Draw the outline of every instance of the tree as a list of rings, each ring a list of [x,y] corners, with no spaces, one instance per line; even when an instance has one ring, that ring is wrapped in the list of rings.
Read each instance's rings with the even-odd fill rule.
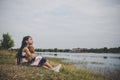
[[[108,48],[106,47],[103,48],[104,53],[107,53],[108,52]]]
[[[56,48],[54,48],[54,52],[57,52],[59,50]]]
[[[8,34],[10,33],[6,33],[5,35],[4,33],[2,37],[4,38],[1,40],[0,41],[1,43],[1,47],[4,49],[8,49],[14,46],[14,40],[10,38],[12,37]]]

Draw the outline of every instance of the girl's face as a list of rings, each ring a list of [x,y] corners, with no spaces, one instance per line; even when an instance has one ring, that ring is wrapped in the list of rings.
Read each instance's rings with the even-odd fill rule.
[[[32,45],[33,43],[33,41],[31,37],[27,39],[29,40],[26,41],[27,44]]]

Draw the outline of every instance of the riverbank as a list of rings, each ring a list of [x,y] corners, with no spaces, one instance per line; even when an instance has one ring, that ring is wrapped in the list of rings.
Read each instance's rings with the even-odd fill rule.
[[[62,66],[59,73],[54,72],[49,70],[47,70],[41,67],[35,67],[27,66],[19,65],[19,66],[15,64],[15,58],[16,52],[12,51],[2,50],[0,50],[0,80],[23,80],[21,79],[30,80],[112,80],[106,76],[103,76],[89,72],[84,70],[78,69],[77,69],[70,64],[66,63],[61,61],[61,59],[52,58],[48,58],[48,61],[54,66],[58,65],[59,63],[63,65]]]

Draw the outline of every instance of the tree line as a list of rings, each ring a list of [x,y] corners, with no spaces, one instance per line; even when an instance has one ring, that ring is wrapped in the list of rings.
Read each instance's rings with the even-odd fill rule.
[[[79,51],[79,48],[75,50],[71,49],[60,49],[56,48],[50,49],[42,49],[38,48],[34,50],[37,52],[68,52],[72,53],[70,52],[75,53],[120,53],[120,47],[109,48],[105,47],[103,48],[93,48],[89,49],[85,48],[86,49],[80,49]],[[0,49],[9,49],[18,51],[20,49],[12,49],[12,48],[14,45],[14,41],[9,34],[10,33],[5,33],[2,35],[2,39],[0,41]]]
[[[64,52],[77,53],[120,53],[120,47],[110,48],[105,47],[103,48],[97,48],[93,49],[95,48],[87,49],[80,50],[76,51],[78,50],[74,51],[71,49],[56,49],[58,48],[50,49],[34,49],[38,52]]]
[[[95,48],[87,49],[79,51],[72,51],[75,52],[81,52],[86,53],[84,52],[91,53],[120,53],[120,47],[109,48],[105,47],[103,48]]]
[[[60,49],[56,48],[50,49],[38,49],[40,48],[36,49],[35,48],[36,52],[71,52],[71,50],[69,49]]]

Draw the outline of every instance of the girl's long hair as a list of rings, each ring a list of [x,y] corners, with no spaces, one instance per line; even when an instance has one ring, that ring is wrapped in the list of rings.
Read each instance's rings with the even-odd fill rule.
[[[17,64],[21,64],[20,63],[22,56],[22,52],[23,48],[27,46],[27,45],[26,41],[30,38],[32,37],[30,36],[25,36],[22,41],[22,42],[21,46],[16,56],[17,58]]]

